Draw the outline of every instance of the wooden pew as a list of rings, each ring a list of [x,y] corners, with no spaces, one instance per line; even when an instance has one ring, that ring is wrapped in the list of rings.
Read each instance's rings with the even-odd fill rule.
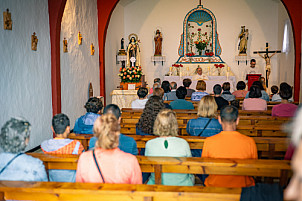
[[[161,201],[172,200],[170,201],[179,200],[195,200],[200,201],[204,200],[215,201],[219,200],[224,201],[240,201],[241,188],[220,188],[196,186],[172,186],[152,185],[140,184],[142,185],[120,184],[110,184],[88,183],[74,183],[52,182],[35,182],[13,181],[0,181],[0,200],[27,200],[50,201],[68,201],[72,200],[107,201],[117,200],[130,201],[136,200],[137,201]]]
[[[290,161],[283,160],[241,159],[216,159],[208,158],[186,157],[155,157],[137,156],[142,172],[149,172],[155,174],[155,184],[161,184],[161,173],[176,173],[199,174],[235,175],[252,176],[267,177],[280,178],[280,184],[285,186],[291,173]],[[46,169],[70,169],[75,170],[78,159],[78,155],[51,155],[40,153],[28,153],[28,155],[41,159],[44,164]]]
[[[271,159],[280,158],[284,158],[285,153],[288,147],[289,142],[289,138],[282,138],[256,137],[252,137],[255,141],[257,147],[258,153],[258,158],[267,158]],[[189,136],[178,136],[181,138],[185,139],[189,144],[191,149],[202,149],[203,147],[204,142],[206,138],[205,137]],[[130,135],[126,135],[135,139],[138,149],[146,148],[145,147],[145,145],[147,141],[155,138],[158,136],[150,136]],[[85,144],[89,144],[89,140],[91,137],[91,135],[85,134],[76,134],[72,133],[68,138],[80,140],[81,142],[85,141]],[[88,147],[85,147],[85,150],[88,150]]]

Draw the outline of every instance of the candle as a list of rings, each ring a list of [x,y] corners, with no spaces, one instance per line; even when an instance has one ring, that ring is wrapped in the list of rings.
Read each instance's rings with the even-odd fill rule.
[[[187,67],[187,71],[189,71],[189,67]]]
[[[169,71],[172,72],[172,68],[171,66]]]
[[[210,76],[210,66],[208,66],[208,76]]]
[[[228,73],[230,71],[230,67],[228,65],[227,69]]]

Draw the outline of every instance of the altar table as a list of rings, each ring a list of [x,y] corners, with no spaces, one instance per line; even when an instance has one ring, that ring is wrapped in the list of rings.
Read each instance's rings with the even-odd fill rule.
[[[112,104],[114,104],[118,105],[120,109],[125,108],[131,108],[131,102],[139,97],[137,95],[137,90],[113,90],[111,94],[112,98]]]
[[[236,77],[234,76],[208,76],[209,80],[204,80],[206,83],[206,92],[211,93],[213,93],[213,86],[217,84],[223,85],[222,84],[225,82],[229,82],[231,87],[231,89],[230,91],[232,92],[236,90]],[[187,78],[191,79],[192,81],[190,88],[195,89],[196,89],[197,80],[192,80],[192,77],[193,76],[182,76],[184,77],[176,76],[165,76],[164,79],[170,82],[175,82],[177,83],[177,87],[182,86],[183,86],[183,79]]]

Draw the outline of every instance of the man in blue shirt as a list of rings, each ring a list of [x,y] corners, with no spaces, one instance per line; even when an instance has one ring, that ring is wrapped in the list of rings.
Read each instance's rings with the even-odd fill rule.
[[[187,94],[187,89],[184,87],[183,86],[179,87],[176,91],[176,95],[178,99],[171,102],[170,105],[172,108],[173,109],[188,109],[188,110],[192,109],[192,110],[194,109],[194,105],[190,102],[185,100],[185,98]]]
[[[120,134],[119,139],[119,149],[127,153],[134,154],[132,155],[137,155],[138,153],[137,145],[135,140],[131,137]],[[114,115],[118,120],[120,123],[121,119],[121,113],[120,109],[117,105],[113,104],[108,104],[104,109],[103,114],[110,113]],[[93,149],[97,140],[97,138],[96,137],[92,137],[89,142],[89,149]]]

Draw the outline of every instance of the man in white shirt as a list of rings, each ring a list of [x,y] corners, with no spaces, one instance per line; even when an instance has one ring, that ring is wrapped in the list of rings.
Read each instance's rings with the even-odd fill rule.
[[[194,75],[192,79],[195,80],[208,80],[209,79],[208,76],[207,76],[204,74],[202,74],[202,68],[198,66],[198,68],[196,70],[196,75]]]
[[[255,59],[251,59],[250,62],[250,67],[246,68],[243,75],[245,80],[247,80],[246,77],[247,79],[246,75],[249,74],[261,74],[262,76],[262,71],[258,65],[256,65],[256,61]]]
[[[145,105],[148,100],[147,97],[148,93],[148,89],[144,87],[140,87],[138,91],[137,90],[137,94],[139,98],[133,101],[132,100],[131,107],[134,109],[144,109]]]

